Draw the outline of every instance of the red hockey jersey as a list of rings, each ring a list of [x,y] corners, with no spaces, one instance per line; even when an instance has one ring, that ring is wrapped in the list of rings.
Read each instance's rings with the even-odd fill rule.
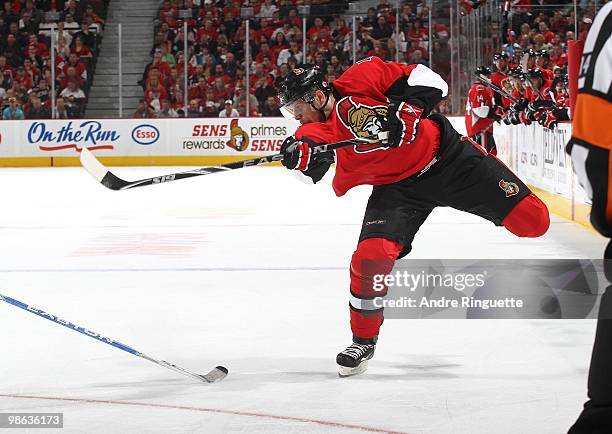
[[[497,86],[505,90],[509,93],[513,92],[513,87],[511,83],[510,79],[506,74],[499,71],[496,71],[491,74],[491,82]],[[494,98],[498,105],[502,105],[504,108],[508,108],[513,102],[507,98],[501,96],[495,93]]]
[[[366,137],[382,131],[379,117],[386,114],[390,97],[402,96],[403,100],[423,106],[425,116],[434,105],[447,95],[448,87],[441,77],[423,65],[406,65],[392,62],[387,63],[376,57],[370,57],[355,63],[339,78],[333,82],[333,86],[339,97],[332,112],[326,121],[304,124],[295,132],[295,137],[299,139],[306,137],[318,143],[330,143],[360,137]],[[336,152],[336,171],[333,182],[333,187],[336,195],[341,196],[354,186],[365,184],[376,185],[394,183],[421,171],[434,157],[440,143],[440,128],[435,122],[427,119],[421,119],[418,125],[416,139],[409,145],[396,148],[388,148],[379,143],[340,148]]]
[[[480,83],[473,84],[468,93],[466,108],[465,123],[468,136],[472,137],[477,134],[484,131],[494,132],[492,126],[495,119],[487,118],[494,106],[494,99],[493,91],[488,87]]]

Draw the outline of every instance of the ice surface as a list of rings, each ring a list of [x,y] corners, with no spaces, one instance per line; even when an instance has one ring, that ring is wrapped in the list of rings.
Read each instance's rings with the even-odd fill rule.
[[[64,433],[190,432],[271,433],[394,431],[413,433],[561,433],[571,425],[585,400],[586,376],[594,329],[592,320],[529,321],[525,320],[386,320],[375,355],[365,376],[339,380],[334,356],[350,342],[348,319],[348,265],[358,234],[369,187],[358,188],[340,199],[332,195],[328,175],[321,185],[302,185],[281,168],[252,168],[121,192],[106,190],[80,168],[1,169],[2,207],[0,222],[0,291],[156,356],[201,373],[219,364],[229,367],[230,375],[218,384],[201,384],[5,304],[0,304],[0,411],[31,412],[65,412]],[[578,226],[555,217],[548,235],[536,240],[519,239],[479,218],[442,208],[431,215],[414,242],[413,258],[600,258],[604,239]],[[116,168],[117,173],[128,179],[174,171],[170,168]]]

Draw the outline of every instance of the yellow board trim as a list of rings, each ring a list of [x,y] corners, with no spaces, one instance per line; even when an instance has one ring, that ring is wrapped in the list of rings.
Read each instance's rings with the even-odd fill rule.
[[[8,157],[4,158],[0,158],[0,167],[47,167],[51,166],[51,157],[17,157],[11,158]]]
[[[591,205],[575,203],[573,219],[572,216],[572,205],[571,200],[530,185],[530,189],[546,204],[550,212],[555,214],[567,220],[577,223],[594,232],[596,231],[591,224],[589,216],[591,209]]]

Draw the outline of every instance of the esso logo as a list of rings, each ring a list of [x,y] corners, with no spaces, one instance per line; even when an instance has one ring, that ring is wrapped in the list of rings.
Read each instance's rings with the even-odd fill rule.
[[[159,131],[155,126],[148,124],[142,124],[134,128],[131,135],[133,140],[137,143],[141,145],[151,145],[158,141],[160,135]]]

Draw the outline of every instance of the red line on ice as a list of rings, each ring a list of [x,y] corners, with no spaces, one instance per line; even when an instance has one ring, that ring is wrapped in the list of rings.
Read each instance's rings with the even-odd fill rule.
[[[0,397],[43,400],[64,401],[83,403],[105,404],[162,408],[193,411],[253,417],[292,421],[317,424],[329,427],[353,429],[370,432],[392,434],[405,434],[407,433],[396,431],[391,431],[383,429],[357,425],[313,419],[252,412],[208,408],[163,404],[134,402],[130,401],[104,400],[77,398],[41,396],[0,394]]]

